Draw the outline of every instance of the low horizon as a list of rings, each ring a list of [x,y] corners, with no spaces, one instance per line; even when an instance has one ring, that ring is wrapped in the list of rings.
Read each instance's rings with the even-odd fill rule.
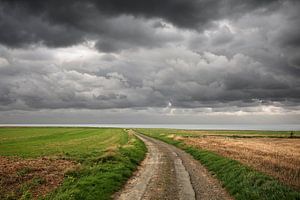
[[[103,128],[155,128],[174,129],[195,130],[247,130],[260,131],[258,130],[265,131],[300,131],[300,124],[112,124],[103,124],[100,123],[96,124],[0,124],[0,127],[80,127]]]

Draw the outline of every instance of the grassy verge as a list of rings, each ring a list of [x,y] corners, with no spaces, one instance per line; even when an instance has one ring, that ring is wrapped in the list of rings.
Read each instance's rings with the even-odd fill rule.
[[[19,169],[11,170],[7,176],[0,177],[0,199],[30,199],[39,197],[41,199],[111,199],[114,192],[118,191],[143,159],[147,150],[143,142],[132,134],[128,133],[121,129],[111,128],[0,128],[0,157],[4,163]],[[53,162],[63,163],[68,161],[78,163],[76,168],[64,174],[63,181],[57,189],[48,194],[44,197],[34,194],[51,185],[52,183],[48,181],[47,177],[52,176],[51,171],[44,170],[44,167],[49,165],[49,159]],[[41,164],[42,168],[33,165],[29,170],[25,170],[29,167],[17,168],[20,163],[34,163],[32,162]],[[16,176],[15,188],[11,188],[9,181]],[[24,182],[20,182],[20,177],[24,177]],[[51,167],[56,168],[55,163]],[[61,166],[62,170],[65,166]]]
[[[268,200],[293,199],[300,199],[300,192],[292,189],[289,187],[280,183],[276,179],[265,174],[257,171],[238,162],[232,159],[226,158],[210,151],[205,150],[189,146],[179,141],[176,141],[166,136],[169,136],[162,132],[158,132],[158,134],[155,130],[145,129],[138,129],[137,131],[165,142],[176,146],[182,149],[191,154],[194,158],[198,160],[213,174],[220,180],[223,185],[234,198],[238,200],[251,199],[264,199]]]
[[[84,166],[82,170],[68,173],[62,186],[56,191],[50,195],[49,195],[47,199],[95,199],[111,199],[112,194],[120,189],[121,187],[132,174],[141,160],[144,158],[146,150],[144,143],[135,137],[131,139],[129,144],[124,147],[120,147],[114,154],[109,153],[103,156],[91,155],[81,159],[84,159],[83,166]]]

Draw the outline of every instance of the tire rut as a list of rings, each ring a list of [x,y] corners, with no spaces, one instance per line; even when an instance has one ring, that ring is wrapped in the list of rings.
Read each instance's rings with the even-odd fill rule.
[[[204,200],[213,199],[232,199],[224,189],[220,185],[218,181],[212,177],[204,167],[197,161],[193,159],[190,155],[179,149],[163,142],[144,135],[138,134],[131,130],[129,131],[141,139],[146,145],[148,149],[146,157],[135,174],[126,184],[122,190],[115,194],[114,199],[121,200],[141,200],[139,199],[148,200],[160,199],[171,200],[190,200],[199,199]]]

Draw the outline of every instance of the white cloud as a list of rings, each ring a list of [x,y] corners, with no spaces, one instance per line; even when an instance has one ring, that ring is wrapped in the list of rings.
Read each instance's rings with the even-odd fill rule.
[[[0,67],[5,67],[9,65],[9,64],[6,58],[4,58],[0,57]]]

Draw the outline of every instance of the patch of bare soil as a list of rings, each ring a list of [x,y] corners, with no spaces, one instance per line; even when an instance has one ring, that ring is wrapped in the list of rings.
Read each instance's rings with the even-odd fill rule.
[[[178,138],[179,140],[183,140],[186,144],[213,151],[219,154],[239,161],[258,170],[266,173],[277,178],[284,183],[300,190],[300,139],[276,138],[235,138],[223,137],[205,136],[207,137],[191,138]]]
[[[36,199],[39,197],[44,196],[48,193],[52,191],[59,186],[62,182],[64,178],[64,174],[70,170],[74,170],[79,167],[75,162],[67,160],[43,157],[35,159],[23,159],[15,157],[6,157],[0,156],[0,199],[18,199],[23,196],[31,194],[32,198]]]

